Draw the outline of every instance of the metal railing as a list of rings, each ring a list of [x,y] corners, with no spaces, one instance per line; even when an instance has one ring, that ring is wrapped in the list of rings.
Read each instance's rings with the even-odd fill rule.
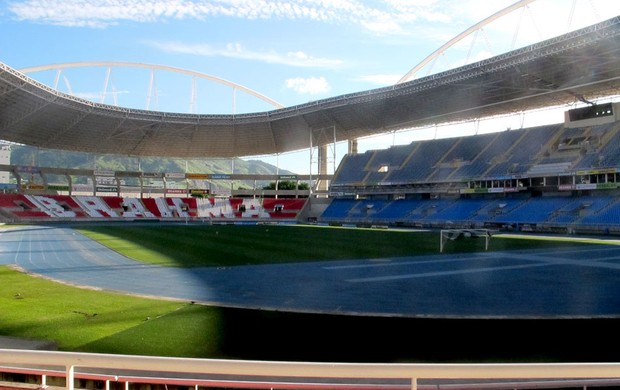
[[[110,382],[124,382],[127,390],[130,383],[169,384],[179,384],[189,386],[217,386],[231,388],[330,389],[386,389],[453,388],[457,382],[459,388],[502,388],[508,385],[513,388],[544,388],[541,381],[555,384],[546,388],[555,388],[578,384],[585,388],[588,384],[607,385],[620,383],[620,363],[544,363],[500,364],[459,364],[319,363],[199,359],[61,352],[0,349],[0,372],[19,373],[42,376],[42,387],[46,387],[45,381],[46,375],[66,377],[66,390],[74,390],[76,378],[106,381],[106,389]]]

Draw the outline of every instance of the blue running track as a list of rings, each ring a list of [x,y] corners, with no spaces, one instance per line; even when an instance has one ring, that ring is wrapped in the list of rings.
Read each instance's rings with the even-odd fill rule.
[[[170,268],[147,265],[133,261],[66,227],[31,226],[18,228],[0,229],[0,265],[15,265],[30,273],[72,284],[140,295],[184,300],[229,307],[256,308],[286,311],[355,314],[383,316],[458,318],[565,318],[620,317],[620,245],[594,245],[590,248],[503,252],[485,252],[461,255],[438,255],[419,257],[393,258],[219,268]]]

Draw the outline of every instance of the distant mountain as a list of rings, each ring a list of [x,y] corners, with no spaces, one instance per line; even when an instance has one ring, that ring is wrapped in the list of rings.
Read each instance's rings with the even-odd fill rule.
[[[259,160],[225,159],[193,159],[189,160],[168,158],[144,158],[104,155],[43,149],[28,146],[16,145],[11,145],[11,165],[83,169],[123,171],[140,171],[150,173],[184,173],[207,174],[250,174],[265,175],[270,174],[295,175],[291,171],[279,169],[275,166]],[[230,182],[214,181],[210,183],[196,183],[200,188],[204,185],[213,189],[219,193],[230,191]],[[255,183],[243,182],[233,183],[234,188],[251,188]]]

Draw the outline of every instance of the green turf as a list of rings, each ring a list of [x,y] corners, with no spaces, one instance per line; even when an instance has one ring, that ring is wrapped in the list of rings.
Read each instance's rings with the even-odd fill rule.
[[[30,276],[6,267],[0,267],[0,335],[32,339],[55,341],[61,350],[179,356],[209,356],[217,353],[218,309],[178,302],[139,298],[125,295],[77,288]]]
[[[620,356],[609,349],[604,356],[587,346],[598,344],[615,331],[620,321],[576,321],[563,327],[575,330],[570,355],[565,352],[566,341],[553,321],[479,321],[419,318],[380,318],[219,308],[172,301],[161,301],[73,287],[26,275],[6,267],[0,267],[0,335],[56,341],[62,350],[146,355],[281,360],[394,362],[399,361],[499,361],[618,360]],[[438,252],[438,233],[293,226],[164,226],[124,225],[111,227],[95,226],[82,231],[123,253],[159,264],[171,266],[232,265],[254,263],[410,255]],[[493,237],[490,250],[556,247],[560,245],[592,245],[542,240],[513,239]],[[473,239],[451,241],[446,248],[448,252],[482,250],[485,243]],[[500,338],[491,340],[491,334]]]
[[[93,226],[79,228],[82,233],[123,254],[139,261],[165,266],[189,267],[202,266],[228,266],[271,263],[408,256],[439,253],[439,232],[324,227],[297,225],[263,225],[253,226],[215,225],[211,226],[193,225],[126,225],[121,226]],[[580,244],[569,241],[514,240],[497,237],[490,240],[490,250],[499,250],[555,247]],[[445,248],[445,253],[467,252],[484,250],[484,239],[463,239],[449,242]]]
[[[543,362],[577,361],[612,362],[620,360],[620,353],[614,348],[591,348],[597,345],[604,345],[614,338],[620,323],[620,319],[534,320],[476,320],[329,315],[220,308],[126,296],[99,291],[81,289],[26,275],[4,266],[0,268],[0,335],[56,341],[61,350],[106,353],[205,358],[345,362]]]

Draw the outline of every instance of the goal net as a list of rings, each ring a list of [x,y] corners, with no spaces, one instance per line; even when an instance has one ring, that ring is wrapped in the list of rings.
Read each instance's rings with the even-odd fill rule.
[[[491,231],[488,229],[445,229],[440,231],[440,253],[442,253],[447,242],[465,238],[465,239],[472,238],[483,238],[485,245],[485,250],[488,250],[490,238],[491,238]]]

